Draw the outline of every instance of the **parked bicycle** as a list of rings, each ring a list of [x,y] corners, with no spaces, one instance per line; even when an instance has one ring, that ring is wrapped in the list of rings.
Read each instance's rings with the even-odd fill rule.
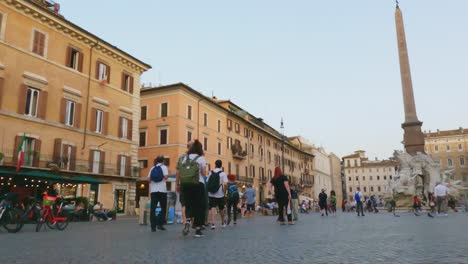
[[[21,214],[21,210],[15,207],[15,203],[17,199],[17,194],[13,193],[9,193],[5,195],[5,197],[0,203],[0,224],[10,233],[15,233],[19,231],[22,227]]]
[[[57,229],[63,231],[68,225],[69,221],[69,217],[66,216],[62,208],[64,204],[64,200],[62,200],[57,205],[56,202],[58,197],[54,196],[49,196],[46,194],[44,194],[42,204],[42,209],[40,213],[40,217],[37,222],[36,228],[36,232],[39,232],[44,225],[44,223],[51,229]]]

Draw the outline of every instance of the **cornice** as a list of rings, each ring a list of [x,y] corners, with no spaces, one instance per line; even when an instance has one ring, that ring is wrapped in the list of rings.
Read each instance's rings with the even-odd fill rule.
[[[32,3],[22,0],[4,0],[3,2],[7,5],[13,8],[44,25],[64,34],[69,37],[90,47],[95,45],[94,49],[127,66],[140,73],[140,75],[147,70],[152,67],[141,62],[113,46],[96,36],[88,32],[76,25],[60,17],[49,14],[44,10],[39,7],[37,7]]]

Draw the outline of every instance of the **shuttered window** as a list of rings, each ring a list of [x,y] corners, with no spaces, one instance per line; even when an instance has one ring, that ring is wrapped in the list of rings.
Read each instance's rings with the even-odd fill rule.
[[[69,126],[74,126],[75,122],[75,102],[68,100],[66,102],[66,111],[65,120],[65,124]]]
[[[95,132],[98,133],[102,133],[103,131],[103,117],[104,119],[103,111],[99,110],[96,110],[96,115]]]
[[[161,106],[161,117],[167,117],[168,115],[168,103],[162,103]]]
[[[140,131],[139,136],[139,146],[142,147],[146,146],[146,131]]]
[[[122,74],[121,87],[122,90],[130,93],[133,94],[133,78],[132,76],[128,74],[123,72]]]
[[[43,33],[36,30],[34,30],[33,33],[33,43],[32,52],[37,54],[44,57],[45,53],[46,35]]]
[[[39,96],[39,90],[31,88],[28,88],[27,90],[26,99],[26,103],[25,114],[27,115],[36,117],[38,112]]]
[[[77,49],[72,47],[67,47],[66,58],[66,66],[68,67],[76,70],[82,72],[83,60],[83,53]]]
[[[146,120],[147,118],[147,106],[142,106],[141,109],[141,120]]]
[[[110,67],[107,65],[101,62],[97,62],[96,77],[97,80],[102,81],[107,81],[108,84],[110,81]]]
[[[160,129],[160,145],[163,145],[168,144],[168,133],[167,135],[168,130],[166,129]]]

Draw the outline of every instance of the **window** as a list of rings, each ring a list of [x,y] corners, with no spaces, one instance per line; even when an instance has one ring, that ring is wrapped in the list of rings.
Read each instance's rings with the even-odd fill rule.
[[[190,142],[192,139],[192,131],[187,131],[187,142]]]
[[[350,160],[347,160],[347,167],[350,167]]]
[[[204,144],[203,145],[204,151],[207,151],[208,149],[208,138],[206,137],[204,137]]]
[[[356,181],[360,181],[359,180],[358,176],[355,177]]]
[[[349,177],[349,181],[353,180],[351,179],[353,178]]]
[[[227,137],[227,149],[230,149],[232,145],[232,138],[231,137]]]
[[[96,150],[93,151],[92,169],[91,173],[98,173],[100,172],[100,168],[101,152]]]
[[[122,86],[121,88],[122,90],[130,93],[133,94],[133,77],[126,73],[122,73]]]
[[[126,168],[127,166],[126,161],[127,163],[127,157],[122,155],[119,156],[120,161],[119,174],[121,176],[125,176],[126,172]]]
[[[372,181],[373,179],[373,177],[371,176],[369,176],[369,180]]]
[[[228,130],[231,130],[232,128],[232,120],[228,119],[227,122],[227,126]]]
[[[34,164],[34,157],[36,146],[36,140],[32,138],[25,138],[24,145],[24,158],[23,165],[26,166],[33,166]]]
[[[380,176],[377,176],[377,180],[380,180]]]
[[[192,120],[192,107],[193,106],[189,105],[187,107],[187,118],[190,120]]]
[[[381,187],[379,186],[377,188],[379,193],[381,191]]]
[[[374,187],[372,185],[370,188],[371,193],[372,192],[374,191]]]
[[[352,187],[349,187],[349,192],[352,192]]]
[[[147,168],[148,166],[148,161],[146,160],[141,160],[137,161],[139,162],[139,167],[140,169]]]
[[[222,155],[221,154],[222,143],[220,142],[218,142],[218,155]]]
[[[109,66],[101,62],[97,62],[97,66],[96,79],[100,81],[107,81],[108,84],[110,80],[110,70]]]
[[[363,181],[365,181],[365,176],[363,176]]]
[[[240,133],[240,125],[237,123],[235,123],[235,131],[236,133]]]
[[[244,128],[244,136],[247,137],[249,136],[249,132],[248,128]]]
[[[354,166],[357,167],[357,162],[358,161],[354,160]]]
[[[458,151],[462,151],[463,150],[462,145],[463,144],[458,144]]]
[[[72,146],[63,144],[61,144],[60,163],[60,168],[64,170],[70,170],[71,168],[72,150]]]
[[[459,161],[460,159],[460,165],[463,166],[465,165],[465,161],[464,157],[460,157]]]
[[[389,179],[392,180],[392,175],[389,175]]]
[[[365,187],[363,187],[363,191],[366,192],[367,192],[367,188]]]
[[[73,126],[74,124],[75,105],[75,102],[67,100],[66,103],[66,109],[65,124],[69,126]]]
[[[249,167],[245,166],[245,175],[247,178],[248,174],[248,168]]]
[[[4,17],[3,13],[0,13],[0,38],[3,38],[3,31],[4,33],[3,29],[3,25]]]
[[[46,48],[46,35],[43,33],[36,30],[33,30],[33,35],[32,52],[38,54],[36,55],[45,56]]]
[[[147,106],[142,106],[141,109],[141,120],[146,120],[147,118]]]
[[[448,158],[447,161],[448,167],[452,167],[453,166],[453,162],[451,158]]]
[[[164,128],[165,129],[160,129],[160,139],[159,144],[162,145],[168,144],[168,133],[167,135],[168,130]]]
[[[384,176],[384,180],[387,180],[387,176],[385,174]]]
[[[98,133],[102,133],[102,131],[103,125],[102,127],[103,121],[103,111],[99,110],[96,110],[96,128],[95,132]]]
[[[67,64],[66,66],[68,67],[76,70],[82,72],[83,56],[83,54],[77,49],[70,47],[68,47],[67,50]]]
[[[250,144],[250,150],[251,158],[254,158],[254,145],[252,144]]]
[[[228,162],[228,174],[231,174],[232,169],[232,165],[231,162]]]
[[[435,145],[434,147],[434,151],[437,152],[439,151],[439,149],[438,145]]]
[[[208,117],[207,113],[204,113],[204,126],[207,127],[208,125]]]
[[[120,120],[120,129],[119,134],[120,138],[129,138],[128,132],[129,124],[129,120],[126,118],[121,117]]]
[[[449,152],[450,152],[450,145],[446,145],[446,151]]]
[[[34,89],[32,88],[28,88],[27,90],[26,105],[25,114],[30,116],[37,117],[38,111],[39,94],[39,90]]]
[[[163,103],[162,102],[161,107],[160,117],[167,117],[168,115],[168,103]]]
[[[218,125],[218,130],[217,128],[218,132],[221,132],[221,122],[219,119],[217,123]]]
[[[146,131],[140,131],[139,134],[139,146],[141,147],[146,146]]]

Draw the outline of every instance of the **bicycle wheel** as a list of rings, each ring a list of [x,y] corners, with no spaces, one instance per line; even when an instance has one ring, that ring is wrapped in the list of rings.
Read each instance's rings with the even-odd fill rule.
[[[56,229],[57,227],[57,223],[59,222],[52,222],[51,223],[52,219],[48,219],[45,221],[47,226],[51,229]]]
[[[48,221],[45,219],[43,219],[44,213],[45,212],[40,213],[39,212],[38,217],[36,225],[36,230],[34,231],[38,232],[40,231],[44,223],[44,221]]]
[[[8,207],[3,215],[2,223],[5,229],[10,233],[15,233],[19,231],[22,227],[21,214],[18,210],[9,208]]]
[[[58,221],[55,223],[55,227],[59,230],[62,231],[68,226],[70,217],[69,216],[69,215],[63,212],[59,213],[58,217],[63,217],[67,218],[63,221]]]

